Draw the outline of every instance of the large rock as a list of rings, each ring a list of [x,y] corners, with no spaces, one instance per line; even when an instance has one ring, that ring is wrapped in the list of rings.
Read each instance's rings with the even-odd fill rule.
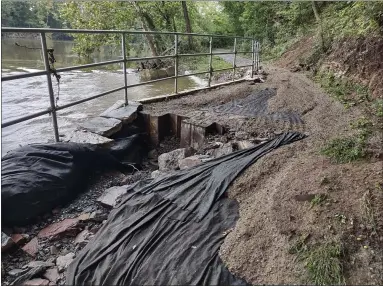
[[[25,268],[34,268],[42,266],[43,267],[50,268],[48,267],[53,267],[54,265],[53,263],[41,261],[32,261],[22,267]]]
[[[125,185],[121,186],[115,186],[107,189],[97,200],[97,202],[98,202],[105,206],[110,208],[114,208],[117,204],[119,199],[122,195],[126,193],[129,185]]]
[[[51,224],[43,229],[38,233],[38,237],[41,238],[45,238],[54,239],[60,237],[64,235],[76,235],[78,232],[78,226],[79,220],[78,218],[74,218],[72,219],[65,219],[59,222]]]
[[[110,144],[113,140],[106,137],[104,137],[94,133],[86,131],[74,131],[70,133],[65,135],[65,140],[62,141],[66,142],[85,143],[100,145],[102,146]]]
[[[137,117],[137,111],[143,110],[142,109],[142,104],[136,102],[130,101],[129,101],[127,106],[123,106],[113,110],[106,111],[99,116],[106,118],[117,119],[121,121],[125,124],[127,124],[133,122]]]
[[[2,233],[1,239],[2,245],[1,253],[2,252],[6,252],[10,250],[15,246],[15,242],[13,241],[11,237],[8,236],[8,235],[3,232]]]
[[[182,149],[177,149],[172,151],[168,153],[161,154],[158,158],[158,163],[160,172],[161,171],[170,170],[174,170],[179,168],[179,161],[185,158],[186,157],[191,156],[192,152],[192,149],[188,148],[180,148]]]
[[[102,136],[108,137],[116,133],[121,130],[122,126],[122,121],[114,118],[96,117],[85,122],[80,124],[80,126],[88,131],[95,133]]]
[[[75,254],[73,253],[68,253],[67,255],[58,257],[56,260],[56,264],[59,272],[62,272],[67,269],[70,263],[74,260]]]
[[[90,238],[92,237],[93,233],[92,233],[88,230],[85,229],[77,235],[74,241],[75,245],[78,245],[83,246],[87,244],[85,243],[88,243]]]
[[[223,146],[216,149],[212,152],[215,158],[229,154],[233,152],[233,147],[232,143],[226,143],[228,144],[224,144]]]
[[[242,140],[244,141],[239,141],[234,144],[236,144],[238,149],[241,150],[250,148],[255,146],[255,144],[250,141],[246,140]]]
[[[28,241],[29,237],[29,235],[27,234],[12,234],[11,237],[14,242],[18,245],[22,245]]]

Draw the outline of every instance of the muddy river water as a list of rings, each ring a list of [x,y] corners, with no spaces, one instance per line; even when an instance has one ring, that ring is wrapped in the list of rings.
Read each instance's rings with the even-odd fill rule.
[[[122,86],[124,82],[122,65],[114,65],[111,70],[98,67],[86,70],[72,71],[62,73],[59,87],[53,78],[53,87],[55,96],[60,95],[57,102],[58,106],[76,101]],[[49,99],[46,76],[34,77],[2,82],[1,100],[2,104],[2,122],[4,122],[44,110],[49,107]],[[43,70],[42,54],[40,49],[29,49],[40,47],[40,41],[28,39],[2,39],[2,76],[20,74]],[[2,156],[10,150],[26,144],[53,141],[53,130],[50,117],[46,115],[2,129]],[[59,133],[63,135],[75,129],[79,123],[91,117],[96,116],[119,100],[124,99],[124,92],[120,91],[94,100],[59,111],[58,116]],[[174,85],[174,80],[168,80],[128,89],[128,96],[131,101],[144,98],[164,95],[173,93]],[[67,41],[54,41],[47,39],[48,48],[54,48],[54,54],[57,61],[56,68],[78,65],[78,58],[73,49],[73,42]],[[121,51],[108,47],[101,47],[100,51],[92,55],[91,61],[95,62],[118,59]],[[179,91],[200,87],[206,85],[205,81],[197,77],[185,77],[178,80]],[[127,70],[128,85],[141,82],[139,74],[133,67]],[[16,42],[25,48],[15,45]]]

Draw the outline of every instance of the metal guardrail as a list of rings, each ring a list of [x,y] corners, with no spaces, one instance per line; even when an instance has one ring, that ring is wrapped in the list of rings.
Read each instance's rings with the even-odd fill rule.
[[[1,78],[2,81],[8,81],[25,78],[46,75],[47,79],[50,104],[50,108],[33,114],[2,123],[1,127],[3,128],[51,113],[55,139],[57,143],[59,140],[59,133],[57,121],[57,111],[95,99],[124,89],[125,105],[128,105],[128,94],[127,89],[129,88],[171,79],[174,79],[174,94],[178,95],[178,78],[196,75],[208,74],[208,89],[211,85],[212,72],[232,70],[233,74],[232,81],[235,81],[235,72],[237,68],[251,67],[251,75],[254,76],[254,72],[259,70],[260,60],[259,56],[260,44],[252,38],[233,36],[190,33],[168,32],[144,31],[105,30],[58,29],[40,28],[11,28],[7,27],[0,30],[4,32],[39,33],[41,40],[41,47],[43,52],[43,56],[45,71],[34,72],[18,75],[6,76]],[[122,63],[124,72],[124,86],[117,88],[77,101],[61,106],[55,106],[54,94],[51,77],[51,72],[48,59],[48,52],[46,40],[46,33],[51,33],[54,32],[69,33],[116,34],[121,34],[122,52],[122,59],[75,66],[55,69],[57,73],[113,64]],[[174,35],[174,54],[170,55],[150,57],[127,58],[125,48],[126,41],[125,36],[128,34],[151,34]],[[127,79],[126,66],[127,62],[157,59],[163,59],[165,58],[174,58],[175,74],[174,76],[147,81],[131,85],[127,85]],[[209,53],[178,54],[178,35],[205,37],[209,37]],[[190,57],[193,56],[209,56],[209,71],[193,73],[184,75],[178,75],[179,57]],[[236,55],[242,53],[250,53],[246,52],[237,51],[237,39],[242,39],[251,40],[252,50],[252,65],[236,66]],[[213,38],[226,38],[234,38],[234,43],[233,52],[212,52]],[[213,70],[212,63],[214,55],[224,55],[233,54],[234,56],[232,68],[220,69]]]

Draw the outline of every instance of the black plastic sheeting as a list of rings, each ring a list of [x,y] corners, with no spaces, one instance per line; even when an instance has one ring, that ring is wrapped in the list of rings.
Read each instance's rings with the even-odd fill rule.
[[[304,138],[303,134],[291,132],[283,134],[268,142],[249,149],[239,151],[210,161],[189,169],[178,171],[177,173],[152,180],[142,181],[133,186],[127,187],[127,193],[118,207],[111,212],[107,221],[91,241],[79,254],[69,267],[67,273],[67,285],[246,285],[246,282],[233,276],[224,265],[219,257],[218,252],[228,229],[233,228],[239,216],[237,202],[228,198],[224,194],[231,182],[244,170],[264,155],[278,147]]]
[[[128,138],[117,140],[107,148],[103,148],[90,144],[68,143],[36,144],[24,146],[8,153],[2,158],[1,207],[2,223],[9,226],[14,225],[24,225],[30,223],[38,216],[50,211],[58,205],[62,205],[68,202],[86,187],[90,175],[96,172],[108,170],[118,170],[125,172],[133,169],[132,165],[139,166],[145,153],[145,138],[141,135],[136,135]]]

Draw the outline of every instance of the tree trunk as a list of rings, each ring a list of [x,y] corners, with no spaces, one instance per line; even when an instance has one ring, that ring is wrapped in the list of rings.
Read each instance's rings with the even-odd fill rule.
[[[139,16],[142,23],[143,27],[145,31],[151,31],[148,28],[145,17],[144,16],[140,7],[136,1],[132,2]],[[152,54],[152,56],[158,56],[157,50],[155,45],[153,36],[150,34],[145,34],[148,44]],[[156,59],[156,61],[159,61],[159,59]]]
[[[185,20],[186,30],[187,33],[192,33],[192,31],[189,16],[188,12],[187,7],[186,1],[182,1],[183,15]],[[188,45],[190,50],[191,50],[193,45],[192,44],[192,36],[190,35],[188,35]]]
[[[320,43],[320,47],[323,52],[325,49],[323,31],[322,26],[322,22],[318,12],[317,7],[315,1],[312,1],[312,8],[317,22],[319,26],[319,31],[318,31]]]

